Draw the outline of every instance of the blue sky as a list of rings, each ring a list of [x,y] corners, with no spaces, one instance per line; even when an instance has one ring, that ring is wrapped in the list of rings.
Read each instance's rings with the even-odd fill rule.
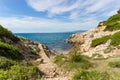
[[[0,0],[0,24],[4,26],[13,32],[18,33],[23,33],[23,32],[27,33],[32,32],[30,33],[34,33],[53,32],[62,32],[80,30],[87,30],[96,27],[99,22],[105,20],[111,16],[111,15],[116,14],[116,12],[119,8],[120,10],[120,0]]]

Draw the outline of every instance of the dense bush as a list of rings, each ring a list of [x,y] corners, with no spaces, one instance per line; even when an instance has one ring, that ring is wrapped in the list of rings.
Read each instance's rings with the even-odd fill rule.
[[[109,65],[111,67],[116,68],[120,68],[120,61],[112,61],[114,62],[109,62],[108,66]]]
[[[41,73],[42,74],[37,68],[33,66],[23,65],[16,65],[12,66],[9,70],[4,70],[0,69],[0,80],[29,80],[31,79],[36,80],[39,76],[40,78]]]
[[[92,40],[92,42],[91,46],[94,47],[101,44],[106,43],[108,39],[109,41],[110,37],[108,34],[108,36],[104,36],[100,38],[95,38],[97,39]]]
[[[72,79],[73,80],[114,80],[107,72],[103,72],[91,71],[83,70],[81,70],[76,73],[75,74]]]
[[[16,59],[21,59],[22,58],[22,54],[20,53],[19,49],[13,46],[3,42],[0,42],[0,56],[4,56],[8,58],[14,59],[18,60]]]
[[[116,14],[112,16],[107,20],[103,22],[105,26],[106,25],[107,26],[105,30],[111,31],[115,30],[119,30],[120,28],[120,14]],[[120,12],[119,10],[118,12]]]
[[[0,24],[0,38],[5,37],[9,39],[10,39],[15,42],[19,41],[19,38],[18,38],[11,33],[13,32],[11,32],[5,28],[3,28]]]
[[[11,60],[4,57],[0,56],[0,69],[8,69],[12,66],[16,64],[16,61]]]
[[[32,66],[26,66],[18,65],[14,65],[14,67],[13,65],[9,71],[10,76],[12,73],[13,76],[9,77],[13,79],[11,80],[16,80],[14,79],[19,80],[20,79],[25,80],[29,79],[34,77],[34,79],[37,75],[38,77],[39,71],[36,67]]]

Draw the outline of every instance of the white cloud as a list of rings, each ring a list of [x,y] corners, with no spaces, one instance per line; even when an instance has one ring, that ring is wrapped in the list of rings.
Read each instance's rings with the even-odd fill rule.
[[[0,24],[1,24],[14,32],[59,32],[63,31],[79,30],[84,29],[82,30],[89,29],[95,27],[98,23],[99,21],[104,20],[115,13],[120,7],[120,1],[118,0],[114,1],[114,0],[79,0],[26,0],[27,4],[33,9],[38,12],[44,12],[48,14],[47,16],[50,17],[54,17],[50,19],[46,19],[38,17],[39,18],[26,16],[14,17],[0,17]],[[56,15],[60,15],[60,19],[56,17]],[[61,18],[65,18],[66,19],[65,23],[64,21],[65,20]],[[64,13],[68,13],[69,14],[64,14]],[[67,22],[67,20],[69,21],[71,22]]]
[[[37,11],[42,12],[43,12],[47,11],[49,16],[52,16],[62,14],[68,12],[70,13],[69,18],[70,19],[75,19],[76,17],[79,18],[79,16],[84,16],[88,15],[93,12],[104,12],[102,13],[107,12],[108,14],[111,9],[112,7],[112,10],[120,8],[120,2],[119,0],[113,1],[115,0],[26,0],[27,4],[32,8]]]
[[[68,0],[27,0],[28,5],[30,6],[37,11],[38,11],[42,12],[47,11],[51,14],[61,14],[62,13],[71,11],[75,9],[79,8],[80,4],[81,4],[81,0],[70,0],[72,1]]]
[[[91,6],[90,6],[85,9],[89,12],[93,12],[98,11],[102,9],[105,9],[107,6],[107,8],[111,5],[108,5],[112,3],[111,2],[115,1],[113,0],[95,0],[97,1],[93,0],[96,2],[93,2]]]
[[[33,17],[22,17],[24,18],[16,17],[6,17],[8,18],[4,17],[0,17],[0,24],[11,30],[13,31],[11,32],[17,32],[15,33],[24,32],[40,32],[38,33],[47,32],[62,32],[60,31],[64,32],[67,31],[82,30],[89,29],[96,26],[98,21],[93,19],[94,20],[89,19],[81,22],[75,22],[77,21],[73,22],[75,21],[71,22],[64,22],[56,20],[52,20],[39,18]]]

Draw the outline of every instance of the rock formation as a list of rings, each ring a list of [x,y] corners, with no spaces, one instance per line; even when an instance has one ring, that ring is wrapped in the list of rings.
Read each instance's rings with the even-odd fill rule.
[[[99,45],[95,47],[91,47],[92,40],[94,40],[94,39],[102,37],[108,35],[113,35],[115,33],[120,31],[120,30],[112,31],[104,31],[104,30],[106,26],[103,25],[103,23],[99,23],[99,25],[97,27],[86,32],[80,33],[72,34],[68,40],[68,43],[74,44],[72,45],[76,48],[74,49],[77,49],[81,54],[86,55],[90,57],[92,57],[94,53],[95,54],[99,54],[106,58],[106,57],[114,55],[112,53],[110,54],[105,54],[104,52],[108,47],[109,49],[110,41],[111,40],[108,41],[104,44]]]

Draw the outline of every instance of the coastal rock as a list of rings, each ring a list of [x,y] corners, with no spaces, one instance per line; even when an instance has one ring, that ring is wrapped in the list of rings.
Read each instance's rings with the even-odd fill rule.
[[[99,30],[100,31],[104,31],[106,27],[103,23],[104,22],[100,22],[97,27]]]
[[[83,44],[85,40],[84,41],[84,36],[80,33],[75,34],[71,35],[69,39],[68,38],[68,43],[76,43]]]
[[[103,25],[103,23],[99,23],[99,25],[97,27],[86,32],[80,33],[72,34],[68,40],[69,43],[73,44],[73,47],[78,50],[81,54],[86,55],[90,57],[91,57],[95,54],[97,53],[98,54],[102,55],[103,58],[107,58],[107,57],[111,56],[112,53],[110,51],[114,49],[109,48],[110,42],[112,41],[109,40],[105,43],[97,46],[95,47],[91,47],[92,40],[94,40],[94,39],[109,35],[113,35],[115,33],[120,31],[120,30],[112,31],[104,31],[104,30],[106,26]],[[106,54],[105,52],[109,52],[111,54]]]

